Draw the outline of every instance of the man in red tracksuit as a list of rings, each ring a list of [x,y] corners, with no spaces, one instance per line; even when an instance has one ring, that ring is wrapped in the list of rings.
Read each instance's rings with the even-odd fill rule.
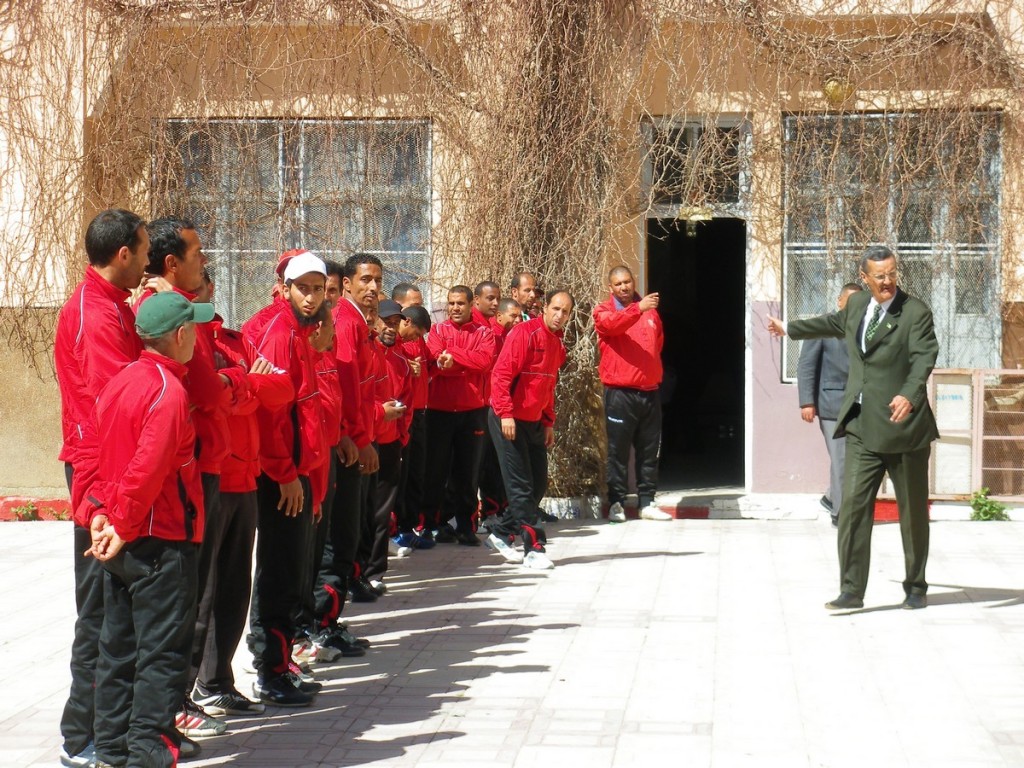
[[[415,532],[417,526],[424,527],[420,514],[427,455],[426,411],[428,402],[429,380],[428,367],[429,351],[423,338],[430,331],[431,323],[429,312],[419,304],[412,303],[402,307],[403,318],[399,325],[400,342],[397,346],[400,353],[408,361],[413,379],[413,392],[410,406],[409,440],[402,452],[400,483],[395,507],[398,534],[392,539],[401,557],[414,549],[429,549],[435,545],[432,536],[422,537]]]
[[[567,355],[561,339],[574,307],[574,300],[567,291],[553,291],[547,298],[540,316],[515,326],[509,333],[492,373],[491,406],[488,416],[490,434],[496,448],[509,503],[508,509],[492,527],[486,543],[510,562],[519,562],[520,555],[512,546],[515,535],[522,535],[525,556],[522,562],[527,568],[549,570],[554,566],[545,553],[546,534],[536,525],[540,515],[539,504],[547,489],[547,450],[554,444],[555,392],[559,370]]]
[[[427,428],[430,444],[422,509],[426,525],[437,528],[436,541],[478,546],[480,542],[473,529],[472,519],[477,509],[477,477],[486,431],[486,413],[484,397],[487,378],[494,363],[495,343],[493,331],[472,321],[472,290],[466,286],[458,285],[448,290],[448,320],[434,326],[428,338],[430,383],[427,416]],[[455,531],[446,522],[452,515],[456,520]],[[452,507],[445,510],[446,491]]]
[[[335,452],[336,481],[329,530],[318,567],[314,597],[315,640],[318,660],[331,661],[339,655],[350,656],[360,655],[369,643],[352,635],[339,621],[347,595],[351,592],[354,600],[373,601],[378,597],[358,576],[356,560],[364,508],[372,477],[378,468],[378,455],[373,443],[374,390],[376,379],[372,335],[366,319],[376,308],[383,281],[382,264],[376,256],[358,252],[345,261],[342,282],[342,295],[333,311],[335,335],[334,344],[341,395],[341,444],[349,447]]]
[[[512,549],[513,539],[521,535],[525,567],[546,570],[555,567],[543,549],[547,538],[537,523],[541,516],[540,504],[548,487],[548,450],[555,442],[555,388],[565,356],[562,336],[575,303],[568,291],[554,291],[548,295],[541,315],[513,327],[503,345],[490,380],[490,409],[487,415],[487,425],[497,450],[509,503],[508,508],[493,525],[485,543],[510,562],[519,561],[519,553]]]
[[[272,410],[294,399],[292,383],[283,371],[275,370],[238,331],[224,328],[220,316],[208,324],[220,368],[236,367],[247,372],[248,388],[232,402],[225,421],[230,435],[230,453],[223,459],[219,480],[219,513],[222,519],[223,541],[217,560],[217,580],[211,618],[204,647],[200,648],[194,695],[194,702],[211,716],[260,714],[264,711],[264,703],[251,701],[237,690],[231,663],[244,632],[248,611],[248,597],[251,592],[252,554],[257,520],[256,483],[259,472],[259,431],[255,413],[260,405]],[[204,271],[204,286],[197,299],[203,302],[212,300],[214,285]]]
[[[387,591],[383,578],[387,570],[391,516],[394,511],[400,481],[402,449],[409,441],[409,430],[412,414],[409,404],[413,396],[411,371],[408,361],[400,352],[397,344],[397,332],[402,319],[402,307],[396,302],[387,299],[380,302],[377,313],[378,321],[377,351],[380,360],[375,397],[375,437],[379,458],[379,468],[376,479],[373,514],[361,534],[359,557],[362,575],[379,597]]]
[[[238,558],[237,550],[246,548],[242,530],[232,527],[233,519],[222,514],[220,503],[220,476],[222,463],[230,451],[230,434],[226,420],[232,403],[247,397],[248,386],[244,369],[235,365],[217,366],[214,355],[214,327],[209,323],[198,324],[195,351],[189,363],[185,385],[194,409],[193,416],[197,437],[199,469],[202,477],[206,525],[199,556],[199,600],[196,615],[195,641],[183,709],[178,715],[177,725],[184,735],[194,737],[219,735],[227,729],[226,722],[213,717],[194,702],[191,695],[216,607],[229,605],[241,575],[230,572],[231,564]],[[159,218],[147,225],[150,243],[148,273],[165,279],[174,290],[193,302],[204,286],[204,275],[207,262],[199,235],[191,222],[175,218]],[[155,294],[151,288],[140,295],[137,308]]]
[[[507,505],[503,483],[495,449],[490,438],[485,438],[481,457],[478,480],[480,501],[479,522],[486,530],[489,519],[501,514]],[[482,281],[474,287],[474,305],[472,313],[473,320],[479,324],[488,327],[495,334],[496,350],[496,357],[500,350],[504,329],[498,324],[496,316],[501,298],[499,286],[492,281]],[[485,381],[484,401],[488,404],[490,396],[489,388],[490,376]]]
[[[112,209],[99,213],[89,225],[84,240],[89,263],[83,278],[59,313],[54,348],[55,367],[61,400],[63,443],[59,457],[64,464],[74,511],[83,497],[75,477],[86,482],[82,442],[91,442],[95,451],[95,404],[106,382],[140,355],[143,346],[134,328],[134,315],[127,303],[131,290],[137,288],[144,275],[149,245],[144,222],[139,216],[126,210]],[[77,619],[71,653],[71,687],[60,725],[64,743],[63,766],[87,766],[93,758],[94,681],[99,635],[103,617],[103,571],[95,559],[81,557],[91,543],[87,521],[74,518],[74,570]]]
[[[86,492],[93,536],[91,554],[104,563],[104,617],[96,675],[96,760],[119,766],[175,766],[181,737],[175,727],[175,714],[181,707],[194,625],[197,579],[197,550],[204,526],[202,488],[194,453],[195,435],[190,414],[190,402],[182,383],[196,341],[195,323],[213,319],[212,304],[194,304],[173,291],[152,296],[139,311],[135,326],[146,347],[139,358],[109,381],[97,402],[98,454],[96,479]]]
[[[641,518],[651,520],[670,520],[671,516],[653,505],[657,488],[661,432],[661,406],[659,389],[663,373],[661,355],[664,339],[662,324],[658,312],[659,295],[655,292],[641,298],[636,292],[633,275],[627,267],[619,265],[609,272],[610,299],[594,308],[594,321],[599,343],[599,374],[603,384],[608,448],[607,476],[610,520],[625,521],[624,503],[627,492],[627,466],[631,447],[635,452],[637,485]]]
[[[253,693],[262,701],[282,706],[308,706],[320,684],[299,681],[290,671],[292,643],[295,635],[294,617],[300,602],[302,564],[313,529],[313,517],[326,494],[328,449],[323,430],[323,413],[309,338],[317,326],[316,316],[324,299],[326,271],[323,261],[311,253],[304,252],[292,257],[283,272],[286,301],[273,301],[273,312],[259,316],[243,326],[243,334],[253,343],[259,355],[289,375],[295,391],[295,399],[279,410],[259,409],[261,475],[257,481],[258,531],[255,584],[248,642],[258,674]]]

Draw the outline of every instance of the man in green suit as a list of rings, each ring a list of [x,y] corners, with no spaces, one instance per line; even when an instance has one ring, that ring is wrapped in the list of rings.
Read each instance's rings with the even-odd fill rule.
[[[929,542],[928,497],[928,467],[932,441],[939,435],[927,398],[927,380],[937,359],[938,347],[929,306],[898,288],[896,255],[885,246],[870,246],[861,258],[860,277],[870,290],[850,297],[845,308],[833,314],[788,322],[768,317],[768,327],[773,336],[789,335],[794,339],[836,337],[845,339],[849,353],[850,367],[845,397],[838,413],[835,437],[847,436],[847,449],[838,541],[842,593],[825,606],[830,609],[862,608],[869,570],[874,502],[885,472],[889,473],[897,500],[906,567],[904,608],[915,609],[927,606],[925,573]]]

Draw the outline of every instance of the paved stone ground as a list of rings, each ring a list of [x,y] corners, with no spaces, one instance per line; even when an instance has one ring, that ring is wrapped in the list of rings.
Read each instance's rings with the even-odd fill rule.
[[[325,689],[312,710],[270,711],[261,719],[234,719],[229,735],[204,741],[204,757],[189,766],[493,766],[557,768],[623,766],[858,766],[1024,766],[1024,523],[935,522],[932,529],[931,607],[919,612],[900,611],[902,560],[897,526],[876,526],[872,578],[864,610],[842,615],[828,614],[822,604],[837,593],[833,529],[821,521],[687,520],[668,523],[579,521],[552,526],[550,552],[557,570],[541,575],[503,564],[497,554],[451,545],[393,562],[390,595],[370,607],[351,610],[352,627],[375,642],[368,657],[317,668]],[[68,523],[7,523],[0,526],[0,766],[56,766],[59,716],[68,685],[68,648],[72,630],[71,531]],[[252,678],[241,671],[242,654],[237,660],[243,689]]]

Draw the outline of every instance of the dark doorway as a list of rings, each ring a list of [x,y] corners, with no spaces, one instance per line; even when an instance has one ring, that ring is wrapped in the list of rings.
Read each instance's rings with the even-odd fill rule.
[[[689,222],[672,219],[647,219],[647,290],[660,292],[660,311],[665,329],[663,403],[663,431],[659,486],[662,491],[744,486],[744,390],[746,293],[745,289],[746,227],[741,219],[717,218],[709,221]]]

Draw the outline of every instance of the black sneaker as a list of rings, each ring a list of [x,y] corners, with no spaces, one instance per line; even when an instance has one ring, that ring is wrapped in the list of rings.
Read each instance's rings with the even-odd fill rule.
[[[179,759],[184,760],[194,759],[200,756],[202,749],[198,743],[185,735],[181,735],[181,739],[179,747]]]
[[[340,624],[336,626],[336,631],[349,642],[364,648],[369,648],[371,645],[371,641],[366,638],[357,637],[353,633],[349,631],[347,624]]]
[[[301,707],[308,706],[312,703],[314,696],[298,689],[287,675],[275,675],[271,677],[259,678],[253,683],[253,693],[258,700],[267,704],[286,707]]]
[[[481,543],[476,534],[470,531],[460,531],[455,531],[455,537],[458,544],[468,546],[478,547]]]
[[[538,514],[541,521],[549,524],[556,523],[561,519],[556,516],[547,512],[540,510]]]
[[[349,593],[353,602],[374,602],[379,598],[376,593],[364,579],[359,579],[351,582],[349,586]]]
[[[305,694],[313,695],[319,693],[323,686],[322,684],[314,680],[309,676],[302,676],[293,669],[283,675],[293,684],[296,689]]]
[[[343,657],[359,657],[365,655],[365,647],[355,642],[356,638],[340,627],[332,627],[320,634],[316,640],[317,646],[339,652],[335,655],[335,659],[339,654]]]
[[[450,524],[444,522],[434,533],[434,541],[438,543],[456,543],[458,539],[455,531]]]
[[[261,703],[250,700],[242,695],[233,687],[229,687],[218,690],[209,690],[197,684],[194,694],[194,701],[209,714],[215,716],[233,715],[242,716],[261,714],[265,712],[265,706]]]

